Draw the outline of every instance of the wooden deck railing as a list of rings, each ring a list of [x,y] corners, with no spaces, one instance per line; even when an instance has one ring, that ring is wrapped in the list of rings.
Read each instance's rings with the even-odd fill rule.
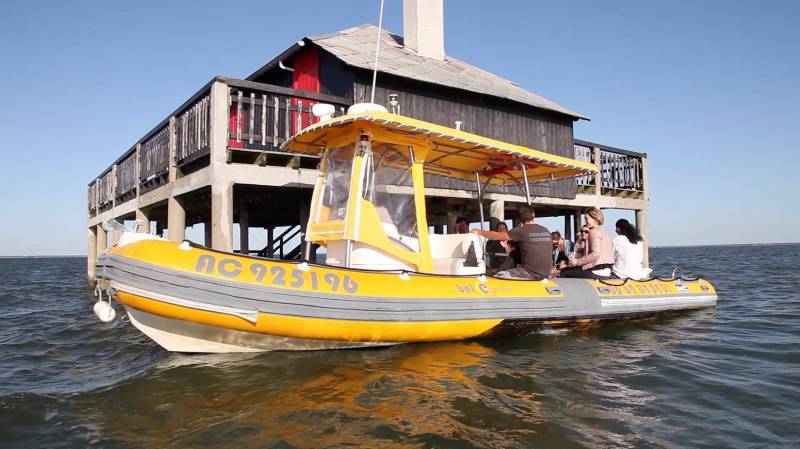
[[[601,185],[601,189],[610,190],[640,192],[644,191],[644,169],[643,160],[647,155],[576,139],[574,145],[576,159],[596,164],[599,155],[599,165]],[[588,175],[576,178],[578,186],[594,187],[596,183],[594,175]]]
[[[640,158],[628,155],[617,154],[608,152],[601,152],[602,182],[602,187],[607,189],[639,191],[643,190],[642,162]]]
[[[115,198],[120,198],[130,194],[136,190],[137,182],[136,176],[138,163],[135,148],[129,151],[127,157],[117,164],[116,175]]]
[[[110,169],[100,177],[97,182],[98,186],[98,201],[97,208],[103,208],[111,204],[114,199],[114,185],[115,183],[114,170]]]
[[[328,95],[309,92],[300,93],[296,90],[252,82],[231,80],[229,92],[228,148],[235,151],[240,150],[272,151],[278,150],[283,143],[300,130],[319,120],[311,112],[312,105],[322,102],[334,105],[337,115],[344,114],[348,105],[341,98]]]
[[[268,153],[282,152],[281,145],[295,133],[318,120],[311,112],[312,105],[322,102],[334,105],[336,115],[343,114],[348,106],[346,98],[235,79],[216,77],[200,89],[183,104],[145,135],[89,184],[87,196],[89,214],[96,214],[114,205],[126,202],[145,191],[157,188],[168,181],[171,165],[176,170],[194,170],[210,162],[214,116],[221,113],[226,119],[225,147],[213,151],[226,151],[228,163],[266,163]],[[641,192],[644,188],[644,159],[646,155],[575,139],[574,147],[576,159],[600,164],[601,194],[623,191]],[[227,88],[226,104],[215,104],[211,89],[216,84]],[[579,187],[594,188],[597,182],[595,175],[576,178]]]
[[[575,159],[581,161],[588,162],[593,164],[595,163],[594,156],[594,149],[590,146],[582,145],[577,143],[574,144],[575,154]],[[595,181],[594,176],[590,175],[576,177],[576,182],[578,186],[593,186]]]
[[[131,199],[141,191],[140,187],[147,189],[156,188],[166,182],[171,164],[175,167],[184,167],[210,154],[212,145],[212,113],[214,108],[227,116],[227,150],[260,153],[280,151],[280,146],[297,131],[318,120],[310,113],[314,103],[323,102],[335,105],[337,115],[343,114],[349,104],[341,97],[222,77],[216,77],[200,89],[182,105],[149,132],[96,179],[91,182],[88,189],[88,209],[90,213],[96,213],[110,206],[115,201],[119,204]],[[212,105],[211,90],[214,83],[222,83],[228,87],[228,105]]]
[[[191,162],[209,153],[211,146],[211,106],[210,93],[207,93],[182,113],[176,116],[174,125],[175,151],[175,164],[180,165]]]
[[[146,140],[142,142],[139,151],[139,159],[140,163],[139,176],[140,183],[145,184],[151,182],[168,173],[169,169],[169,125],[167,124],[153,134]]]
[[[89,185],[88,192],[88,209],[89,213],[95,213],[98,208],[98,182],[94,182]]]

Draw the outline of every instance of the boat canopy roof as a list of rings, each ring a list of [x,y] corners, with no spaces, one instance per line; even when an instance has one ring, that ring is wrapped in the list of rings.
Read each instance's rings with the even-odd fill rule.
[[[406,141],[417,141],[421,145],[430,145],[424,163],[426,173],[471,180],[475,180],[475,173],[479,173],[482,179],[495,184],[517,183],[522,173],[522,166],[524,162],[528,180],[544,180],[576,176],[596,172],[596,167],[590,163],[548,153],[403,116],[384,112],[371,111],[337,117],[311,125],[294,136],[283,145],[289,151],[308,154],[320,154],[322,149],[328,147],[328,140],[333,139],[340,141],[342,136],[350,133],[357,134],[377,129],[384,135],[394,135]]]

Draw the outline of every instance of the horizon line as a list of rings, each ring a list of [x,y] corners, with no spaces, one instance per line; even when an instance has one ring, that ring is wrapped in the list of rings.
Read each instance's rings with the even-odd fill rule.
[[[648,248],[679,248],[684,247],[688,248],[695,247],[733,246],[770,246],[793,245],[800,244],[800,241],[796,242],[774,242],[752,243],[730,243],[708,244],[694,244],[672,245],[652,245]],[[87,254],[69,255],[56,255],[40,254],[38,255],[0,255],[0,259],[23,258],[76,258],[87,257]]]

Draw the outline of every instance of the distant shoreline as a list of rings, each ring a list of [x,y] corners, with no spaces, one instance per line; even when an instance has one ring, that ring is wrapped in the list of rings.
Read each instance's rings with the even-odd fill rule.
[[[674,248],[685,248],[708,247],[746,246],[779,246],[800,245],[800,242],[782,242],[780,243],[748,243],[726,244],[705,244],[683,245],[656,245],[650,246],[651,249]],[[86,255],[14,255],[10,256],[0,256],[0,259],[38,258],[86,258]]]
[[[716,247],[739,246],[785,246],[796,245],[800,244],[800,242],[780,242],[778,243],[746,243],[724,244],[702,244],[680,245],[651,245],[650,248],[685,248],[708,247]]]

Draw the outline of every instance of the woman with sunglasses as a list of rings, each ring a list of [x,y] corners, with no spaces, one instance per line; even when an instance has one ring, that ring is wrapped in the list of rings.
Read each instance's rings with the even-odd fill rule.
[[[561,277],[603,279],[608,279],[611,275],[611,269],[614,263],[614,256],[611,238],[602,227],[604,220],[604,214],[597,208],[589,208],[584,211],[584,220],[589,230],[585,253],[581,258],[577,256],[569,259],[570,268],[561,271]]]

